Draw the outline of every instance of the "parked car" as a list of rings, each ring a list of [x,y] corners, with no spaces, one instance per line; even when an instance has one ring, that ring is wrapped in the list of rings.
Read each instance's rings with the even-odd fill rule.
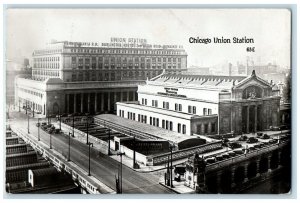
[[[245,142],[250,143],[254,143],[258,142],[258,139],[253,137],[249,137],[251,138],[247,138],[249,139]]]
[[[227,153],[223,154],[222,153],[222,157],[225,159],[231,158],[229,157],[231,156]]]
[[[231,158],[232,157],[236,156],[236,153],[233,151],[229,151],[231,152],[228,152],[228,154]]]
[[[278,139],[273,139],[269,140],[270,145],[271,144],[274,144],[278,142]]]
[[[42,126],[46,126],[48,124],[46,122],[42,122],[41,125]]]
[[[243,150],[241,149],[237,149],[233,151],[235,154],[244,154]]]
[[[36,127],[40,127],[41,124],[40,123],[36,123]]]
[[[260,137],[264,134],[262,132],[257,132],[257,137]]]
[[[270,136],[266,134],[265,134],[260,138],[263,139],[270,139]]]
[[[217,155],[216,158],[217,161],[222,161],[223,160],[223,156],[221,155]]]
[[[59,134],[61,132],[60,129],[55,129],[54,132],[55,134]]]
[[[206,163],[210,164],[211,163],[215,163],[216,162],[216,158],[215,157],[211,157],[206,159],[205,158]]]
[[[233,149],[239,148],[243,146],[239,143],[235,142],[230,142],[232,143],[228,143],[228,146]]]
[[[241,141],[245,141],[249,138],[245,135],[243,135],[237,140]]]

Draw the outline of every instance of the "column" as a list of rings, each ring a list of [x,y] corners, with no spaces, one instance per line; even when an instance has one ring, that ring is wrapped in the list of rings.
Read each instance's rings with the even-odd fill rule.
[[[66,94],[67,100],[66,98],[67,102],[66,100],[67,107],[67,111],[65,112],[70,113],[70,109],[69,100],[69,94]]]
[[[231,170],[231,188],[234,188],[236,186],[235,181],[235,167],[232,167]]]
[[[135,92],[133,92],[133,101],[135,101]]]
[[[110,101],[111,103],[110,98],[110,92],[108,92],[108,97],[107,101],[108,105],[108,109],[106,110],[110,111],[111,110],[110,107]]]
[[[247,116],[246,114],[247,118],[246,131],[248,134],[249,132],[249,106],[247,106]]]
[[[98,95],[96,91],[95,94],[95,103],[94,101],[95,105],[94,103],[95,107],[94,105],[95,109],[95,113],[99,112],[98,111],[98,107],[97,109],[98,103],[97,105],[98,101],[97,96]]]
[[[113,99],[114,97],[114,102],[113,100],[114,106],[114,110],[116,110],[116,106],[117,98],[116,99],[117,95],[117,92],[113,92],[114,96]]]
[[[271,155],[268,155],[268,172],[271,172]]]
[[[278,168],[282,167],[281,166],[281,154],[282,152],[278,150]]]
[[[217,190],[218,193],[222,192],[221,189],[221,172],[219,172],[221,171],[217,172],[216,176]]]
[[[120,95],[120,100],[122,103],[123,99],[123,92],[121,90]]]
[[[87,110],[89,114],[90,112],[90,93],[88,93],[88,109]]]
[[[257,164],[256,169],[256,177],[259,177],[260,175],[260,159],[257,159],[256,164]]]
[[[127,96],[126,101],[129,101],[129,96],[130,92],[127,92]]]
[[[74,94],[74,113],[76,113],[77,105],[77,103],[76,98],[77,94]]]
[[[244,166],[244,181],[242,182],[247,182],[248,180],[248,175],[247,177],[248,173],[248,164],[247,162]]]
[[[255,105],[255,119],[254,117],[255,121],[254,128],[254,132],[258,131],[257,130],[257,119],[258,121],[257,116],[257,105]]]
[[[100,109],[102,113],[104,110],[104,94],[102,91],[101,96],[101,106]]]
[[[82,114],[83,112],[83,101],[84,95],[85,94],[81,93],[81,109],[80,110]]]

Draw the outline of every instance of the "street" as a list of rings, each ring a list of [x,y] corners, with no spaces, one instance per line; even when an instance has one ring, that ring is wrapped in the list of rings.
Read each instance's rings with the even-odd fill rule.
[[[123,193],[134,194],[140,193],[157,194],[174,193],[163,186],[159,185],[159,174],[163,171],[155,172],[143,173],[137,172],[123,165]],[[110,187],[114,190],[116,190],[116,183],[115,178],[118,174],[118,171],[120,166],[119,162],[95,150],[91,146],[91,175],[95,177],[105,184]],[[75,163],[79,166],[86,171],[88,171],[88,145],[85,144],[71,138],[71,148],[70,146],[71,161]],[[68,136],[64,135],[52,134],[52,148],[60,153],[67,158],[68,156]],[[10,123],[25,133],[27,133],[28,118],[26,114],[15,112],[10,112]],[[29,126],[30,130],[30,135],[38,139],[38,128],[36,127],[37,119],[30,117],[30,122]],[[41,142],[46,143],[49,147],[50,139],[50,135],[40,129],[40,136]],[[53,121],[57,119],[52,119]]]

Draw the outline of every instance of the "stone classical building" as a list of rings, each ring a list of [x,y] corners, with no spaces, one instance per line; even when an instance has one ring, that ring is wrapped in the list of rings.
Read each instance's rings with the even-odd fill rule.
[[[15,86],[15,105],[25,106],[43,115],[49,114],[68,113],[89,113],[93,114],[105,112],[115,113],[115,103],[119,101],[133,101],[137,99],[136,93],[137,85],[143,84],[148,77],[151,78],[161,74],[162,70],[166,70],[173,73],[178,73],[186,69],[187,54],[181,46],[174,45],[172,46],[147,44],[147,40],[143,39],[136,39],[112,38],[110,43],[96,43],[66,42],[68,41],[50,43],[43,49],[35,50],[32,55],[33,59],[32,77],[28,79],[20,77],[16,79]]]
[[[279,126],[279,114],[280,98],[278,88],[267,82],[256,75],[254,70],[251,75],[247,77],[235,76],[179,75],[164,73],[147,81],[145,85],[138,85],[138,102],[121,102],[117,103],[117,115],[123,117],[181,133],[189,135],[198,134],[198,135],[235,133],[237,134],[253,132],[269,129],[271,126]]]

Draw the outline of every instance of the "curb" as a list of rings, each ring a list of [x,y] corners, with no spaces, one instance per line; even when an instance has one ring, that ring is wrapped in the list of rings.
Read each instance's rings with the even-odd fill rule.
[[[173,189],[168,186],[167,186],[164,184],[160,182],[159,183],[159,184],[168,189],[171,191],[175,192],[177,194],[182,194],[177,191]]]

